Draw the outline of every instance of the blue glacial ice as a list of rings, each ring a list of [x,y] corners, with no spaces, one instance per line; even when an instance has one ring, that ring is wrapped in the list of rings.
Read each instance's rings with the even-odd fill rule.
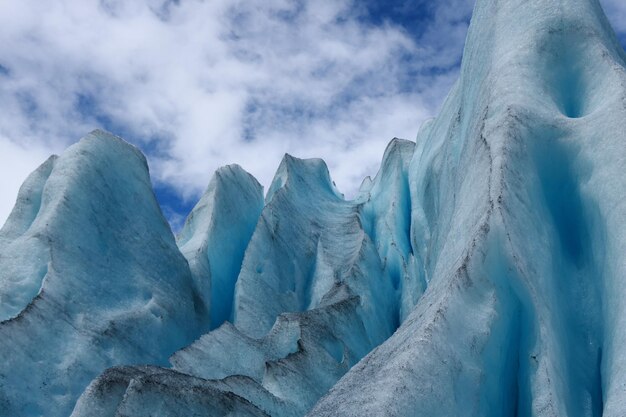
[[[59,156],[50,158],[24,182],[11,216],[0,232],[0,379],[0,416],[144,417],[153,416],[448,416],[623,417],[626,413],[626,141],[626,58],[596,0],[478,0],[468,35],[460,76],[438,117],[423,125],[415,142],[393,139],[386,150],[377,176],[365,180],[357,197],[349,202],[336,190],[324,161],[285,156],[266,195],[253,177],[234,164],[218,170],[175,241],[154,199],[145,160],[137,150],[112,135],[97,130]]]
[[[126,367],[113,368],[94,380],[77,403],[73,416],[109,416],[130,409],[138,416],[169,415],[176,409],[181,393],[191,386],[200,386],[211,393],[220,404],[239,398],[246,400],[240,404],[252,404],[260,415],[287,416],[302,416],[353,366],[371,350],[389,337],[398,326],[403,285],[414,287],[408,271],[408,219],[410,215],[406,172],[415,146],[413,142],[394,139],[387,149],[381,170],[370,191],[363,191],[356,201],[346,201],[335,189],[324,162],[316,159],[303,160],[286,155],[277,172],[245,252],[231,297],[217,300],[232,309],[231,319],[170,357],[171,369]],[[184,401],[188,410],[204,415],[224,415],[222,411],[205,409],[201,394]],[[199,204],[213,207],[223,203],[206,193]],[[131,407],[151,401],[151,407],[141,411]],[[247,175],[240,174],[239,183],[249,182]],[[147,400],[158,391],[160,401]],[[387,242],[398,249],[383,251]],[[213,234],[202,233],[204,239],[215,239]],[[369,237],[376,230],[381,232],[377,239]],[[387,205],[382,202],[383,194],[389,198]],[[377,220],[376,209],[384,213]],[[231,407],[239,411],[239,401]],[[110,393],[112,384],[116,386],[114,394]],[[197,247],[211,246],[205,242]]]
[[[51,157],[27,179],[20,191],[16,206],[0,233],[0,298],[1,302],[0,345],[0,416],[66,416],[70,414],[77,398],[91,380],[108,367],[121,364],[146,362],[165,365],[170,354],[194,340],[200,332],[200,318],[195,312],[191,274],[153,194],[145,159],[139,151],[120,139],[96,130],[58,157]]]
[[[422,267],[427,288],[414,309],[390,339],[360,362],[314,407],[309,416],[401,415],[406,416],[556,416],[585,417],[626,415],[626,313],[624,304],[626,287],[626,182],[622,173],[626,165],[626,76],[624,55],[597,1],[581,0],[555,1],[541,0],[517,1],[477,1],[465,51],[461,76],[439,116],[421,129],[409,171],[411,199],[411,240],[417,265]]]
[[[205,192],[188,217],[177,239],[178,246],[188,262],[195,287],[195,292],[201,301],[198,305],[202,308],[201,315],[212,330],[224,322],[232,319],[232,303],[235,286],[245,252],[263,207],[263,188],[253,177],[237,165],[229,165],[216,171]]]

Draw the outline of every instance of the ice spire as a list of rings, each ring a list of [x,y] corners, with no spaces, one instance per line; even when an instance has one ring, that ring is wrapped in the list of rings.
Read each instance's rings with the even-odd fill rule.
[[[29,177],[22,188],[15,208],[0,234],[0,302],[4,316],[0,324],[0,416],[69,416],[78,397],[90,380],[108,367],[123,363],[147,362],[164,364],[173,351],[189,343],[199,335],[198,318],[194,311],[191,276],[186,261],[177,249],[174,238],[153,194],[145,158],[136,148],[106,132],[94,131],[59,156],[51,158]]]
[[[439,116],[422,127],[415,144],[395,139],[387,149],[379,175],[365,182],[357,200],[347,202],[335,189],[324,161],[284,157],[263,204],[258,184],[240,169],[222,168],[191,215],[178,242],[188,261],[179,252],[152,195],[144,157],[120,140],[98,131],[43,166],[26,181],[9,222],[0,232],[0,262],[19,274],[0,273],[1,314],[18,316],[0,323],[0,387],[0,415],[66,415],[77,394],[98,371],[115,364],[90,383],[75,406],[72,417],[185,415],[316,416],[514,416],[621,417],[626,415],[626,178],[626,67],[623,53],[596,0],[477,0],[460,75]],[[217,305],[226,306],[214,324],[231,315],[232,320],[196,339],[199,321]],[[224,282],[223,298],[207,280]],[[219,245],[230,232],[235,246]],[[165,364],[164,356],[186,343]],[[16,282],[29,291],[15,292]],[[139,362],[161,366],[132,366]]]
[[[227,320],[231,320],[235,287],[245,252],[263,207],[263,188],[252,176],[237,165],[230,165],[218,169],[210,181],[206,191],[187,218],[184,226],[177,240],[178,245],[189,263],[195,287],[200,299],[205,318],[209,321],[211,330],[217,327]]]
[[[510,1],[478,0],[472,20],[460,77],[437,119],[422,129],[410,171],[412,202],[412,244],[429,286],[410,316],[389,340],[353,368],[309,414],[313,416],[401,415],[430,416],[620,416],[626,413],[624,394],[626,358],[626,310],[620,294],[626,294],[624,251],[626,247],[626,182],[620,173],[626,162],[626,76],[623,53],[596,0],[550,0]]]

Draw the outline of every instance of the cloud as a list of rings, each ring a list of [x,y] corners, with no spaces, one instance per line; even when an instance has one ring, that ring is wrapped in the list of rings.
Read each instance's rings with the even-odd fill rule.
[[[20,161],[19,169],[13,164],[0,164],[0,220],[5,218],[15,198],[15,191],[26,175],[50,152],[57,153],[97,126],[107,129],[142,148],[147,155],[157,190],[167,190],[165,211],[174,223],[202,192],[215,168],[227,163],[239,163],[267,186],[285,151],[300,157],[323,157],[340,189],[352,196],[365,175],[374,175],[387,142],[395,136],[413,139],[422,121],[434,115],[455,80],[473,1],[459,0],[436,2],[421,0],[268,0],[261,2],[237,0],[99,0],[42,2],[34,0],[7,0],[0,3],[0,149],[2,161]],[[177,195],[184,203],[170,203]]]
[[[601,4],[618,37],[622,41],[622,45],[626,45],[626,5],[623,0],[601,0]]]
[[[2,200],[0,200],[0,212],[2,223],[9,214],[16,199],[19,188],[24,179],[52,153],[51,150],[41,146],[31,146],[25,147],[8,140],[4,137],[0,137],[0,167],[2,167],[2,176],[0,180],[0,196],[2,196]]]
[[[352,193],[364,175],[373,173],[388,139],[394,136],[413,137],[421,121],[431,115],[451,81],[443,76],[439,92],[429,83],[407,85],[406,70],[425,70],[416,57],[428,50],[419,46],[404,27],[388,22],[373,25],[351,1],[189,1],[183,2],[131,1],[39,2],[26,0],[3,2],[0,6],[1,97],[4,107],[0,122],[4,155],[27,150],[51,149],[58,152],[93,128],[102,126],[141,146],[148,155],[155,181],[169,185],[186,198],[197,198],[215,168],[226,163],[239,162],[267,185],[285,151],[302,157],[317,156],[326,158],[340,187]],[[26,167],[32,169],[41,152],[36,151]],[[23,175],[2,175],[19,181]],[[9,211],[6,204],[0,208],[0,216]]]

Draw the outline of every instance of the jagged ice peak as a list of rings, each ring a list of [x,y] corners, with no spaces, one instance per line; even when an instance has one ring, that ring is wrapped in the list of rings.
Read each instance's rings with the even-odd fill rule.
[[[136,148],[106,132],[96,130],[33,172],[22,186],[12,213],[0,234],[0,416],[140,417],[145,416],[517,416],[620,417],[626,415],[626,222],[626,58],[597,0],[478,0],[470,27],[460,76],[438,116],[422,127],[415,142],[392,139],[376,176],[365,180],[356,199],[347,200],[336,190],[324,161],[285,156],[265,197],[262,186],[239,165],[218,169],[175,239],[154,197],[145,159]]]

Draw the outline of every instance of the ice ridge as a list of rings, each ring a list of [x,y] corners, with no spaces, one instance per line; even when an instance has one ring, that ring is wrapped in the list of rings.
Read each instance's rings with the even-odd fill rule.
[[[626,161],[626,75],[623,54],[597,1],[483,1],[477,2],[465,50],[461,78],[447,100],[440,115],[421,130],[409,172],[412,203],[411,237],[418,265],[422,266],[428,287],[414,309],[393,336],[353,368],[308,414],[312,416],[400,415],[405,416],[620,416],[626,413],[623,366],[626,360],[623,305],[625,262],[622,254],[626,244],[626,183],[618,173]]]
[[[388,338],[398,325],[400,286],[391,275],[386,253],[381,257],[376,244],[363,229],[363,222],[373,223],[379,185],[355,201],[345,201],[334,187],[322,160],[303,160],[286,155],[278,170],[247,248],[235,286],[232,319],[170,357],[171,369],[151,368],[148,379],[144,369],[128,367],[95,379],[78,402],[73,416],[109,416],[112,410],[126,410],[130,404],[141,404],[159,390],[161,411],[169,410],[185,387],[200,385],[226,400],[234,394],[252,404],[259,412],[274,416],[302,416],[355,364],[373,348]],[[374,183],[380,185],[385,171],[400,178],[411,159],[414,142],[394,140],[388,148],[381,172]],[[393,197],[387,219],[392,219],[397,201],[408,202],[408,194],[402,197],[393,194],[407,191],[404,186],[386,189]],[[119,371],[129,376],[116,384],[123,393],[113,400],[107,388]],[[223,415],[201,410],[195,398],[189,402],[190,411],[211,415]],[[220,204],[213,196],[205,195],[208,207]],[[142,380],[142,390],[134,390],[134,380]],[[133,415],[148,416],[151,411],[145,410]],[[402,262],[404,258],[394,255],[393,262]],[[400,210],[407,215],[411,208],[403,206]],[[408,233],[404,230],[404,244],[408,244]],[[393,227],[403,222],[392,221]],[[114,408],[104,405],[115,402]],[[163,386],[170,387],[161,393]]]
[[[451,416],[620,417],[626,415],[626,199],[626,59],[597,0],[477,0],[460,74],[438,117],[424,124],[414,142],[394,138],[386,149],[378,175],[365,179],[357,198],[348,201],[336,190],[324,161],[285,155],[265,196],[257,181],[236,164],[219,169],[175,240],[154,199],[145,159],[138,150],[108,133],[97,130],[59,156],[50,158],[26,180],[0,239],[0,356],[0,416],[144,417],[153,416]]]
[[[94,131],[58,157],[52,157],[29,177],[20,191],[16,206],[0,234],[0,297],[3,315],[0,330],[0,416],[68,416],[78,397],[90,380],[110,366],[131,363],[166,364],[169,354],[193,341],[200,334],[199,319],[194,310],[191,274],[154,197],[145,159],[138,150],[120,139],[101,131]]]

